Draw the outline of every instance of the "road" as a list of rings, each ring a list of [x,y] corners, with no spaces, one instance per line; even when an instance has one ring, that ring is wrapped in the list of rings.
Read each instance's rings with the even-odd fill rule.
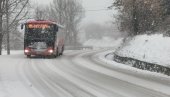
[[[114,68],[107,65],[95,56],[95,55],[104,50],[91,51],[89,50],[81,50],[79,51],[65,51],[64,55],[59,57],[55,59],[51,59],[35,58],[28,59],[24,56],[22,52],[19,52],[13,55],[9,56],[3,55],[5,56],[0,56],[0,97],[170,97],[170,80],[165,80],[157,78],[151,78],[148,76],[144,76],[137,74],[132,73],[128,71],[123,70]]]

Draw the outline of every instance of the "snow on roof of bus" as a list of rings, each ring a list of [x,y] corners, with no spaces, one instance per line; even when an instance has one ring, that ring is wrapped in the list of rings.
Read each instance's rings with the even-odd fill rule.
[[[66,27],[53,21],[47,20],[37,20],[31,19],[29,20],[28,20],[24,23],[29,24],[37,24],[35,23],[42,24],[40,23],[45,24],[57,24],[57,26],[61,28],[65,28]]]
[[[54,24],[55,24],[57,23],[49,20],[28,20],[30,21],[25,22],[29,24],[30,23],[41,23],[39,24],[43,23]]]

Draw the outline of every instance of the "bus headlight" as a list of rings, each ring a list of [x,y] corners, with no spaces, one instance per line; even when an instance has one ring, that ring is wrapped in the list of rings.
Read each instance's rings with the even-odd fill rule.
[[[29,53],[30,51],[27,49],[24,50],[25,53]]]
[[[49,53],[53,53],[54,51],[51,49],[48,50]]]

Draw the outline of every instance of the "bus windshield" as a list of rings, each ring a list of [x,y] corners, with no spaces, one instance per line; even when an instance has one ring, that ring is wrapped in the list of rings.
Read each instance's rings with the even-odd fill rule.
[[[41,40],[42,39],[53,39],[55,35],[55,33],[53,25],[45,24],[27,24],[26,27],[26,31],[25,35],[27,39],[32,39],[30,40],[39,39]]]

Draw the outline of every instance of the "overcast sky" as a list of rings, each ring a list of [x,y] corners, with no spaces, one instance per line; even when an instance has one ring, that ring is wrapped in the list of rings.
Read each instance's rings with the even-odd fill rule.
[[[83,20],[83,24],[94,23],[101,23],[99,24],[108,23],[110,21],[111,21],[112,18],[111,17],[113,13],[113,11],[109,10],[111,11],[107,10],[101,10],[102,9],[107,9],[108,6],[111,5],[111,4],[113,0],[81,0],[84,7],[86,11],[85,18]],[[46,4],[48,4],[53,1],[51,0],[31,0],[32,2],[45,5]],[[99,10],[101,11],[90,11],[92,10]]]

